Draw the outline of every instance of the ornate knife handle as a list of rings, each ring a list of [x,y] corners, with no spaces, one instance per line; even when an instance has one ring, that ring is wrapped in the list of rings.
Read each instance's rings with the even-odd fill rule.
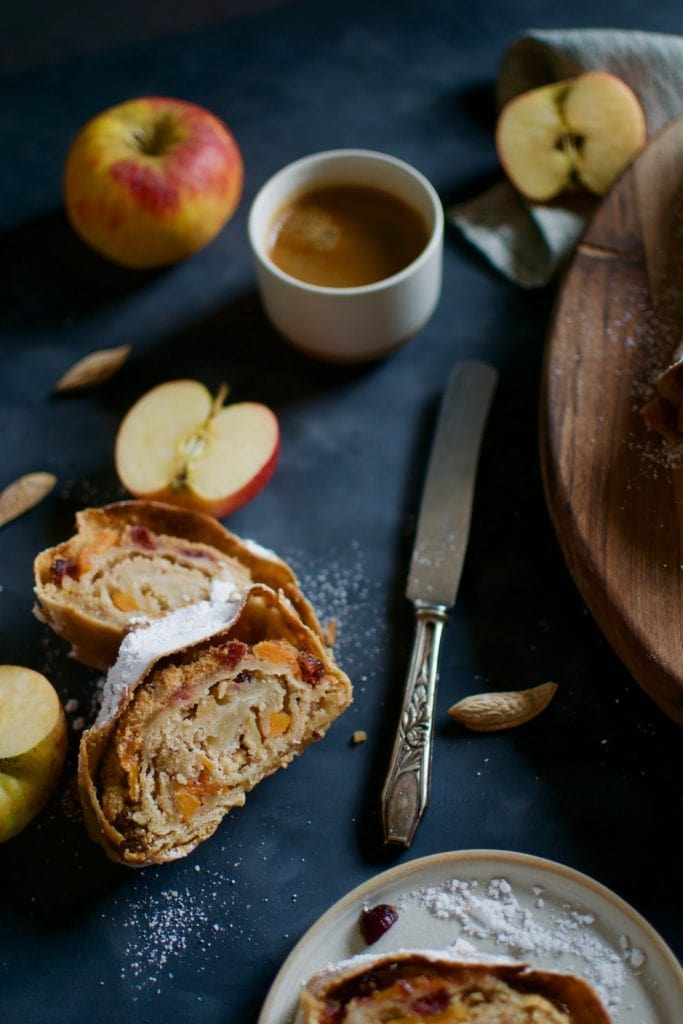
[[[402,709],[385,784],[382,793],[382,806],[385,842],[410,846],[429,800],[435,698],[440,648],[443,631],[448,619],[446,606],[415,601],[416,625],[412,653],[406,680]]]

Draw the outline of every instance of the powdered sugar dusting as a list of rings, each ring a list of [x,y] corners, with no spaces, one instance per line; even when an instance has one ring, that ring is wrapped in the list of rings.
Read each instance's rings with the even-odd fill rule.
[[[282,561],[278,555],[273,551],[250,538],[241,538],[242,543],[252,554],[265,559],[279,563]]]
[[[368,664],[372,655],[380,652],[377,633],[379,593],[383,585],[382,581],[369,575],[366,565],[366,556],[359,541],[352,539],[346,551],[330,550],[318,558],[310,552],[288,551],[288,561],[295,566],[303,590],[323,624],[332,617],[338,625],[338,641],[335,648],[340,659],[348,658],[353,651],[362,656],[363,663]]]
[[[399,903],[399,911],[405,911],[410,901],[415,901],[438,919],[458,923],[462,933],[449,948],[458,955],[471,955],[477,950],[476,942],[486,941],[505,950],[507,955],[532,963],[542,957],[551,959],[572,958],[580,972],[596,989],[609,1009],[614,1010],[619,1004],[627,966],[638,970],[645,962],[645,955],[623,935],[617,949],[603,940],[593,927],[596,923],[595,915],[565,903],[551,905],[541,886],[535,885],[530,891],[530,906],[519,900],[506,878],[494,878],[485,883],[455,879],[406,894]]]
[[[224,628],[232,621],[239,606],[240,598],[229,584],[219,581],[212,589],[212,596],[220,600],[202,601],[172,611],[161,617],[150,620],[140,619],[133,623],[133,627],[122,641],[116,662],[109,671],[103,687],[102,704],[95,722],[96,727],[103,725],[115,714],[126,691],[138,679],[151,663],[164,655],[209,638]]]
[[[128,916],[122,924],[127,930],[123,961],[122,975],[129,974],[147,984],[158,984],[172,961],[183,954],[190,946],[194,949],[203,942],[202,937],[209,934],[209,916],[206,909],[189,889],[180,890],[163,890],[159,895],[150,895],[144,903],[130,904]]]
[[[670,444],[655,431],[646,429],[639,413],[645,404],[656,396],[658,379],[670,365],[681,340],[680,314],[682,295],[679,285],[660,282],[656,290],[656,308],[653,308],[651,289],[634,284],[630,289],[625,305],[610,305],[600,344],[596,344],[596,328],[594,310],[588,305],[574,315],[563,313],[561,324],[567,340],[554,350],[551,377],[565,378],[564,388],[570,389],[579,402],[586,401],[585,421],[596,421],[596,435],[587,443],[598,444],[598,433],[605,422],[600,411],[604,403],[596,391],[598,405],[590,405],[590,395],[584,396],[584,383],[589,394],[595,393],[595,380],[599,377],[608,388],[611,376],[618,394],[624,391],[618,429],[624,444],[632,454],[637,477],[657,478],[658,473],[679,469],[683,464],[683,446]]]
[[[121,978],[133,992],[142,995],[152,992],[160,993],[176,985],[179,974],[187,971],[188,954],[192,965],[192,976],[195,981],[204,974],[225,970],[226,941],[231,937],[246,945],[257,939],[259,929],[249,924],[249,911],[264,908],[252,903],[248,883],[240,877],[241,859],[232,861],[224,848],[222,854],[223,870],[216,871],[199,863],[178,865],[171,884],[158,891],[154,884],[150,886],[147,877],[135,877],[128,886],[125,905],[120,912],[112,908],[107,916]],[[266,906],[269,898],[263,897]]]

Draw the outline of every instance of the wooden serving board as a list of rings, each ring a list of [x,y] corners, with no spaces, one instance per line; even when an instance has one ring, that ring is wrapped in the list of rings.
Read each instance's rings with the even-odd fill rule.
[[[683,121],[680,117],[654,138],[600,206],[565,276],[555,307],[546,350],[541,391],[540,428],[541,460],[547,503],[567,564],[593,617],[633,676],[671,719],[683,727],[683,446],[673,448],[643,425],[638,409],[654,394],[654,380],[669,362],[683,335]]]

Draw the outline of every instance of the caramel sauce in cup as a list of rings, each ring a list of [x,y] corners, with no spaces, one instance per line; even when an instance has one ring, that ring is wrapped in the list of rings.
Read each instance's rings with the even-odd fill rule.
[[[443,242],[443,209],[434,188],[418,170],[392,156],[367,150],[334,150],[308,156],[282,169],[262,187],[251,206],[248,229],[262,304],[273,325],[293,345],[311,355],[330,361],[353,362],[379,358],[414,336],[431,317],[440,296]]]
[[[268,253],[272,261],[286,273],[308,283],[337,288],[358,287],[393,276],[416,259],[429,240],[429,231],[423,217],[406,202],[389,192],[372,186],[343,184],[320,187],[304,193],[284,205],[272,222],[268,242]]]

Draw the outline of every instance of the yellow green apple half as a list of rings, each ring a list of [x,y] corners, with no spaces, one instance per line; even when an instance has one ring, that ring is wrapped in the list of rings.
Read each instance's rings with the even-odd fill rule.
[[[123,102],[98,114],[83,127],[69,147],[64,166],[63,192],[67,216],[78,235],[103,256],[128,268],[153,268],[173,263],[198,251],[215,237],[235,211],[241,197],[243,184],[243,164],[239,147],[225,123],[200,105],[165,97],[144,97]]]
[[[6,841],[24,829],[45,805],[62,772],[67,750],[67,724],[63,708],[57,693],[47,678],[38,672],[16,665],[0,665],[0,842]]]
[[[574,78],[533,89],[510,100],[502,109],[496,125],[496,147],[501,164],[512,184],[526,197],[535,201],[546,201],[569,189],[580,187],[603,196],[646,143],[646,120],[640,103],[633,91],[620,78],[605,72],[593,71]]]
[[[258,402],[245,401],[224,406],[225,389],[214,398],[205,386],[198,381],[183,379],[161,384],[142,396],[127,413],[118,430],[115,447],[116,470],[122,484],[134,497],[163,501],[204,512],[220,518],[234,511],[256,495],[265,485],[276,468],[280,451],[280,434],[278,420],[270,408]]]

